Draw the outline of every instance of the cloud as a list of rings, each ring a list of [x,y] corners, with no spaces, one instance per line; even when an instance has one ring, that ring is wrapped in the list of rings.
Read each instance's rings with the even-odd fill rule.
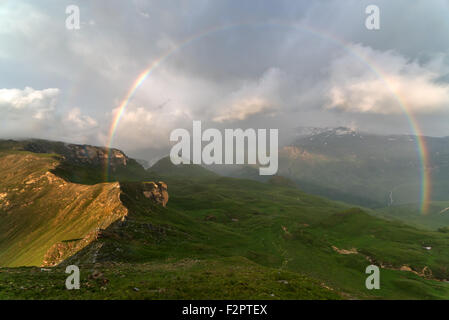
[[[135,103],[130,103],[125,111],[122,115],[114,134],[114,144],[120,146],[127,146],[128,150],[132,150],[140,148],[156,148],[168,146],[170,133],[173,128],[183,127],[187,127],[189,122],[191,127],[191,120],[190,116],[179,109],[162,110],[160,109],[152,110],[143,107]],[[105,145],[109,142],[109,137],[104,135],[101,139]],[[119,108],[115,108],[112,113],[112,119],[116,117],[117,113],[119,112]]]
[[[278,112],[284,100],[283,88],[288,81],[286,74],[278,68],[270,68],[254,79],[237,79],[230,85],[217,81],[206,80],[198,76],[187,74],[168,66],[163,66],[152,73],[132,98],[123,113],[115,131],[113,144],[120,148],[125,147],[129,149],[140,148],[159,148],[168,146],[170,132],[176,128],[191,128],[193,120],[200,120],[208,127],[215,126],[231,128],[235,126],[248,126],[243,121],[266,115],[272,116]],[[112,123],[119,110],[117,106],[111,114],[107,123]],[[108,137],[104,133],[102,141],[107,144]],[[116,106],[120,105],[121,101],[117,101]]]
[[[54,110],[60,91],[58,88],[51,88],[40,90],[36,90],[30,87],[26,87],[23,89],[0,89],[0,112],[4,118],[15,117],[22,115],[22,116],[31,117],[40,120],[48,118]]]
[[[117,128],[113,145],[126,151],[167,144],[169,132],[176,127],[190,128],[193,120],[202,120],[205,125],[219,128],[246,127],[294,128],[299,125],[318,126],[336,126],[352,122],[384,132],[408,132],[408,123],[394,94],[400,96],[431,132],[440,135],[447,134],[447,118],[440,115],[446,109],[449,58],[436,59],[437,52],[449,51],[447,0],[421,1],[410,6],[407,0],[377,0],[381,10],[381,29],[373,33],[364,27],[364,9],[370,0],[322,1],[261,0],[257,5],[231,1],[161,2],[109,0],[107,7],[96,2],[70,1],[81,8],[81,30],[73,31],[65,29],[65,4],[47,0],[6,1],[0,8],[0,42],[9,44],[0,48],[0,74],[12,75],[0,78],[0,88],[18,88],[21,99],[0,105],[0,137],[22,135],[96,144],[104,144],[117,107],[141,72],[168,52],[174,51],[165,58],[138,89]],[[385,74],[384,81],[324,34],[328,32],[348,42],[364,44],[351,46]],[[290,22],[326,32],[318,34],[289,26]],[[23,92],[25,85],[36,89],[36,93],[27,95]],[[52,97],[44,88],[56,88],[60,91]],[[227,25],[233,26],[212,32],[207,31]],[[412,33],[414,38],[403,37]]]
[[[26,87],[23,89],[14,88],[10,89],[0,89],[0,116],[1,120],[0,135],[5,137],[20,138],[45,138],[53,140],[64,140],[82,143],[98,141],[98,121],[89,116],[84,114],[80,108],[61,108],[59,100],[60,100],[61,92],[59,88],[52,88],[37,90],[30,87]]]
[[[378,51],[362,45],[355,44],[350,47],[355,53],[368,61],[369,65],[355,60],[353,56],[347,55],[337,58],[330,65],[330,78],[327,108],[357,113],[387,114],[400,114],[404,112],[403,106],[413,113],[426,114],[434,114],[448,111],[449,103],[449,84],[437,81],[445,74],[440,73],[443,67],[439,58],[435,57],[424,65],[415,60],[410,60],[393,51]]]
[[[55,140],[60,140],[78,143],[102,144],[100,142],[99,124],[97,120],[88,115],[84,114],[80,108],[76,107],[68,110],[60,110],[55,117],[55,120],[53,121],[50,139]]]
[[[73,108],[73,109],[69,111],[65,120],[66,120],[67,124],[72,125],[74,125],[77,129],[81,130],[85,130],[90,129],[95,127],[99,124],[96,120],[89,116],[85,115],[82,114],[80,109],[78,108]]]
[[[271,105],[270,102],[259,97],[256,96],[252,97],[244,98],[234,102],[227,110],[217,117],[213,118],[213,121],[218,122],[232,121],[239,120],[244,120],[251,116],[258,114],[270,109]]]
[[[0,7],[0,35],[16,34],[22,36],[29,36],[35,33],[35,26],[46,22],[46,18],[44,14],[37,10],[30,4],[18,1],[16,2],[8,1],[10,2],[3,3]],[[27,19],[19,19],[25,17]]]
[[[219,113],[212,120],[216,122],[237,121],[241,121],[258,114],[267,113],[273,114],[277,106],[281,105],[280,90],[284,75],[278,68],[271,68],[263,74],[261,78],[255,81],[248,81],[237,90],[231,94],[221,102],[217,109]]]

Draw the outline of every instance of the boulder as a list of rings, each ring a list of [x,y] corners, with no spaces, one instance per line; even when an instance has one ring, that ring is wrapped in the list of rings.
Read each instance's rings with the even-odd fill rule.
[[[165,207],[168,201],[169,197],[167,189],[169,189],[168,188],[165,182],[160,181],[158,182],[144,182],[143,185],[143,194],[146,198],[151,199],[157,203],[161,204],[164,208]]]

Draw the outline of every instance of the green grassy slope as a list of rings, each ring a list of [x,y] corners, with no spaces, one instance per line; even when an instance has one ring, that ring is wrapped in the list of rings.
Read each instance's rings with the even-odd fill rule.
[[[339,295],[333,291],[323,287],[319,282],[296,273],[267,268],[246,259],[237,257],[208,260],[198,260],[186,259],[174,262],[153,262],[138,264],[125,264],[109,263],[84,266],[81,270],[81,290],[66,290],[64,285],[66,276],[64,267],[43,271],[37,268],[0,269],[0,299],[153,299],[286,299],[341,299]]]
[[[104,228],[127,213],[127,209],[119,201],[120,188],[118,183],[98,184],[93,186],[70,183],[54,175],[51,171],[61,162],[51,155],[14,151],[7,152],[3,151],[0,156],[0,266],[19,266],[42,265],[45,255],[51,247],[62,241],[72,240],[79,241],[91,232],[99,228]]]
[[[398,222],[385,220],[369,215],[360,209],[351,209],[348,205],[313,196],[287,186],[208,175],[196,174],[185,167],[181,176],[159,173],[159,177],[167,183],[170,198],[166,209],[143,196],[142,184],[137,182],[120,182],[120,202],[128,211],[125,221],[117,220],[109,225],[99,238],[62,263],[80,265],[83,278],[81,291],[69,292],[63,289],[65,275],[60,267],[45,271],[33,268],[0,269],[0,298],[214,298],[292,298],[425,299],[449,298],[449,284],[441,280],[449,279],[449,234],[420,229]],[[36,157],[27,153],[19,156],[14,153],[17,168],[3,169],[5,177],[13,181],[10,188],[24,182],[31,173],[42,176],[50,166],[45,161],[55,162],[49,155],[39,155],[36,160],[20,163],[20,157]],[[365,289],[365,268],[372,263],[381,266],[381,290],[369,290]],[[42,185],[39,201],[45,201],[45,208],[68,207],[60,200],[65,198],[46,185]],[[21,239],[34,230],[40,230],[40,221],[5,246],[21,256],[24,249]],[[23,214],[29,225],[43,207],[32,208],[28,214]],[[10,229],[21,232],[20,219],[11,221]],[[78,198],[67,198],[71,205],[82,207]],[[76,185],[81,188],[105,188],[101,185]],[[91,276],[95,269],[104,275],[96,280]],[[28,236],[40,247],[41,236]],[[79,214],[86,218],[90,216],[91,210],[80,210]],[[52,220],[54,229],[66,219]],[[72,234],[57,240],[72,239],[80,236]],[[24,166],[30,170],[15,178]],[[1,218],[12,214],[5,209]],[[0,229],[1,237],[9,231]],[[67,226],[75,226],[71,221]]]
[[[164,157],[158,161],[152,166],[147,170],[152,176],[171,176],[189,178],[191,179],[217,177],[217,174],[199,165],[189,164],[184,164],[174,165],[171,161],[169,157]]]
[[[123,202],[131,210],[126,225],[119,226],[107,238],[101,239],[101,248],[93,243],[66,263],[91,262],[92,255],[96,253],[97,263],[111,261],[138,263],[176,261],[191,259],[203,261],[216,261],[225,257],[240,257],[267,268],[300,274],[318,280],[323,287],[330,287],[343,298],[398,298],[411,299],[449,298],[448,284],[431,279],[447,279],[449,274],[446,267],[449,262],[449,237],[443,233],[420,230],[397,222],[392,222],[370,216],[359,209],[349,209],[346,205],[311,196],[291,188],[274,186],[252,181],[218,177],[192,181],[183,178],[163,177],[169,186],[170,201],[166,209],[145,202],[140,196],[139,186],[132,184],[123,184]],[[365,267],[372,263],[381,266],[381,290],[370,291],[365,288]],[[335,248],[349,250],[356,248],[357,254],[340,254]],[[407,267],[416,272],[400,271],[401,267]],[[433,249],[429,251],[422,247],[431,245]]]
[[[429,206],[428,212],[422,214],[420,204],[409,204],[393,206],[375,210],[373,214],[384,218],[402,221],[408,224],[423,228],[435,230],[440,229],[445,229],[449,227],[449,201],[432,201]]]

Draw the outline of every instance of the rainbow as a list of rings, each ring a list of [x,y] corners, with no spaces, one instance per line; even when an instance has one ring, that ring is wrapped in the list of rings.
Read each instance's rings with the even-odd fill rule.
[[[341,47],[351,55],[366,65],[378,78],[382,80],[400,105],[406,116],[414,136],[416,136],[416,142],[420,163],[421,188],[420,186],[420,209],[422,213],[427,213],[429,207],[431,192],[431,180],[429,171],[425,169],[429,167],[429,154],[426,146],[426,142],[416,119],[407,104],[405,98],[400,96],[393,88],[387,77],[377,65],[351,48],[351,44],[325,31],[316,29],[306,25],[293,22],[277,21],[270,22],[244,22],[212,27],[189,37],[155,60],[144,70],[138,76],[121,102],[111,124],[109,131],[107,140],[108,154],[105,165],[105,181],[109,180],[110,155],[115,133],[121,118],[124,113],[126,108],[138,89],[152,73],[156,69],[166,60],[175,53],[179,51],[193,42],[217,32],[222,32],[234,28],[249,26],[265,26],[269,25],[278,26],[284,26],[290,28],[295,28],[312,34],[332,42]]]

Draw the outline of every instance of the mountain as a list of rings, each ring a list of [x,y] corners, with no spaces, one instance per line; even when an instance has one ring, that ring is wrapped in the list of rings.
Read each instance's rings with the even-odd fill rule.
[[[384,218],[403,221],[416,226],[434,229],[443,228],[449,224],[449,217],[444,209],[448,207],[449,195],[449,137],[422,137],[426,145],[428,161],[424,170],[429,177],[431,195],[427,214],[423,215],[420,208],[422,177],[422,166],[416,136],[408,135],[387,135],[371,134],[343,127],[333,128],[298,128],[294,141],[282,147],[279,153],[279,166],[278,175],[291,180],[292,184],[304,191],[336,200],[376,209],[372,213]],[[257,166],[240,165],[242,166],[209,166],[213,170],[227,176],[244,178],[270,183],[269,177],[259,175]]]
[[[288,178],[294,182],[301,190],[337,200],[373,208],[379,208],[407,204],[415,204],[420,201],[421,183],[421,170],[422,166],[417,144],[417,137],[410,135],[382,135],[366,133],[343,127],[336,128],[299,128],[294,141],[280,148],[279,155],[279,166],[278,175]],[[432,182],[431,201],[444,201],[449,200],[449,137],[422,137],[426,144],[428,152],[428,160],[425,169]],[[247,178],[259,181],[268,181],[267,177],[259,176],[255,166],[242,166],[228,169],[211,167],[215,171],[227,176]]]
[[[135,161],[141,165],[144,169],[147,169],[152,166],[150,164],[147,160],[141,159],[135,159]]]
[[[276,177],[269,183],[218,176],[195,166],[181,167],[179,176],[166,160],[152,167],[152,173],[144,171],[142,179],[134,182],[135,167],[126,174],[127,165],[121,167],[123,181],[92,183],[92,179],[75,183],[64,178],[74,176],[69,170],[80,170],[59,154],[38,153],[26,151],[7,141],[0,152],[0,192],[1,196],[0,221],[0,265],[9,267],[0,269],[0,283],[9,283],[0,292],[0,298],[95,299],[318,299],[433,299],[449,297],[449,270],[449,239],[444,229],[439,232],[426,230],[370,215],[368,210],[314,196],[292,187],[288,179]],[[74,264],[81,268],[81,290],[65,290],[65,265]],[[372,263],[381,267],[381,290],[367,290],[365,268]],[[98,164],[82,164],[84,170],[97,170]],[[58,166],[65,166],[64,176],[59,176]]]
[[[8,151],[29,152],[37,154],[54,154],[59,160],[58,165],[53,169],[53,173],[71,182],[87,184],[94,184],[102,182],[122,180],[133,181],[138,181],[143,179],[147,174],[146,170],[135,160],[127,157],[121,150],[111,148],[108,154],[108,148],[86,145],[79,145],[60,142],[37,139],[31,139],[18,141],[10,140],[0,140],[0,151]],[[109,166],[109,170],[105,170],[106,161]]]
[[[41,140],[39,141],[1,141],[0,149],[0,264],[4,266],[39,265],[55,265],[93,241],[102,229],[106,229],[112,223],[128,215],[128,210],[121,202],[121,188],[119,182],[92,184],[92,180],[103,172],[100,168],[105,157],[105,149],[91,146],[66,144]],[[119,150],[112,150],[111,163],[114,172],[127,173],[132,178],[135,174],[135,163]],[[99,171],[88,177],[79,172],[94,172]],[[79,183],[86,176],[83,184],[72,182],[71,178]],[[142,174],[147,173],[142,169]]]
[[[199,165],[191,164],[184,164],[174,165],[171,161],[169,157],[164,157],[155,163],[154,165],[147,169],[150,174],[165,177],[175,176],[189,178],[213,178],[217,177],[217,174]]]
[[[422,178],[421,174],[422,166],[416,136],[406,135],[378,135],[359,132],[345,128],[337,128],[325,130],[317,134],[300,137],[290,145],[283,148],[281,152],[279,174],[287,176],[296,182],[303,190],[335,199],[376,208],[383,207],[419,203]],[[428,161],[424,169],[429,177],[432,186],[431,201],[444,201],[449,200],[449,137],[422,137],[426,144]]]
[[[355,129],[351,129],[346,127],[335,127],[337,128],[329,127],[298,127],[295,131],[296,137],[299,138],[307,137],[311,137],[323,134],[330,135],[352,135],[356,133]]]
[[[383,207],[390,204],[392,191],[395,203],[419,202],[420,182],[420,160],[418,156],[416,144],[416,137],[408,136],[386,136],[362,133],[346,128],[336,128],[322,131],[318,133],[301,137],[289,145],[282,148],[280,154],[279,174],[284,175],[294,180],[303,190],[325,196],[334,199],[372,207]]]

